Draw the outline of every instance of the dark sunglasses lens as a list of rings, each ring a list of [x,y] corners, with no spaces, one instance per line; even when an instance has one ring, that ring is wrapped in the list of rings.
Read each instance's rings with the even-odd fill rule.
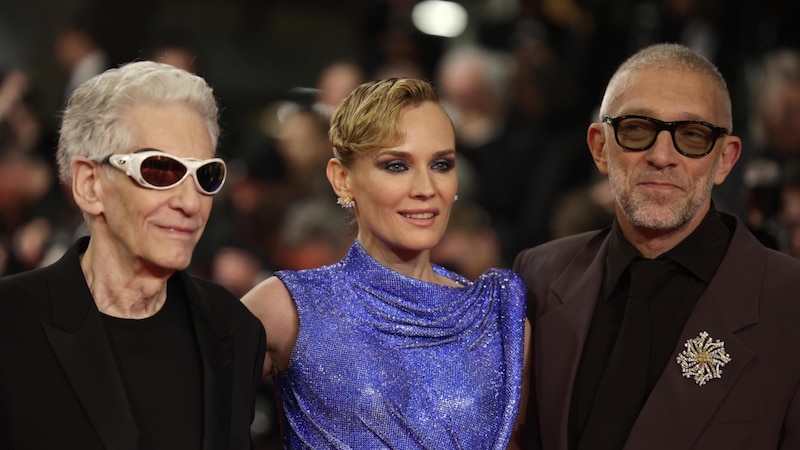
[[[208,193],[213,193],[220,189],[225,179],[225,165],[219,162],[211,162],[198,168],[196,172],[196,176],[199,183],[203,190],[204,190]]]
[[[154,186],[165,187],[173,185],[181,180],[188,169],[183,164],[176,160],[165,156],[152,156],[143,160],[140,167],[141,174],[143,179]]]
[[[643,119],[633,118],[627,118],[620,121],[617,128],[617,135],[620,145],[626,148],[634,150],[644,149],[650,146],[656,134],[656,127],[653,123]]]
[[[677,127],[675,131],[675,138],[678,145],[682,151],[694,155],[701,155],[708,151],[714,140],[714,131],[710,128],[702,124],[685,124]]]

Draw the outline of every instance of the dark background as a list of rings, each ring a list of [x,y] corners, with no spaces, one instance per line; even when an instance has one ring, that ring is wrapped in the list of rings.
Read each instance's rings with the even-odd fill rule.
[[[459,2],[470,12],[469,26],[463,35],[453,39],[426,37],[411,29],[408,15],[416,0],[192,0],[105,1],[101,0],[0,0],[0,77],[12,69],[23,68],[31,78],[32,107],[54,134],[67,73],[55,63],[53,47],[56,30],[61,23],[77,20],[91,25],[112,66],[146,57],[154,44],[177,43],[195,49],[198,73],[211,83],[222,107],[220,153],[230,159],[257,130],[265,108],[278,99],[298,100],[294,87],[314,87],[322,69],[335,60],[357,61],[370,79],[386,59],[390,35],[407,37],[426,78],[436,81],[436,64],[447,49],[466,42],[510,54],[518,50],[521,41],[537,40],[550,50],[576,84],[574,90],[551,94],[550,114],[535,124],[544,132],[564,130],[582,140],[586,125],[601,98],[603,88],[614,68],[635,50],[647,44],[664,41],[691,43],[692,31],[701,23],[711,32],[704,48],[728,81],[733,99],[735,132],[746,140],[742,165],[758,150],[747,145],[751,92],[747,91],[750,72],[768,52],[783,48],[800,49],[800,2],[768,0],[471,0]],[[257,439],[260,448],[273,448],[277,432],[270,380],[266,381],[258,398]],[[499,160],[498,167],[532,177],[535,167],[519,166]],[[746,220],[744,199],[735,191],[728,206]],[[533,70],[531,84],[556,85],[547,72]],[[14,241],[15,227],[0,228],[0,244]],[[741,173],[733,173],[726,184],[735,190],[742,186]],[[481,206],[489,208],[507,199],[497,194]],[[534,200],[537,192],[513,192],[507,195]],[[589,167],[592,163],[582,141],[578,150]],[[516,125],[522,129],[535,128],[520,115]],[[572,168],[549,176],[564,177],[576,171]],[[508,184],[510,175],[497,182]]]

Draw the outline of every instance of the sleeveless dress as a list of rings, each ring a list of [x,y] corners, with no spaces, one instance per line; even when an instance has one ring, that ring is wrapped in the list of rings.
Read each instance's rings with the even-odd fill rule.
[[[280,271],[275,274],[285,284],[295,303],[299,318],[299,331],[287,371],[275,379],[284,414],[283,446],[289,449],[388,449],[473,450],[506,448],[516,417],[521,394],[525,309],[525,287],[519,276],[506,269],[491,269],[474,282],[434,264],[434,271],[461,284],[461,288],[420,281],[395,272],[373,259],[356,240],[344,259],[333,265],[302,271]]]

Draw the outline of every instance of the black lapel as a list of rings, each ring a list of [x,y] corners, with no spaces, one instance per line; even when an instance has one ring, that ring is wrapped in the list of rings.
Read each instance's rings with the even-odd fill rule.
[[[235,361],[234,337],[226,328],[219,325],[220,320],[211,304],[213,300],[208,296],[206,291],[199,289],[192,278],[187,273],[180,271],[178,275],[187,295],[203,366],[204,418],[204,441],[203,448],[208,450],[227,447],[231,431],[230,425],[233,381],[233,369]]]
[[[47,271],[47,281],[51,299],[52,323],[44,323],[43,328],[49,342],[68,380],[105,447],[109,449],[128,449],[133,450],[138,448],[139,433],[132,415],[120,374],[101,319],[79,265],[79,255],[88,246],[88,237],[75,243],[64,256]]]
[[[568,420],[573,383],[577,372],[586,337],[601,287],[609,241],[608,235],[594,238],[586,244],[598,250],[584,250],[566,267],[552,284],[549,294],[551,298],[550,303],[561,305],[546,313],[534,325],[535,341],[535,352],[538,356],[534,361],[537,390],[540,397],[540,409],[541,437],[544,447],[552,446],[556,449],[559,442],[567,443]],[[601,239],[599,246],[595,245],[595,239]]]

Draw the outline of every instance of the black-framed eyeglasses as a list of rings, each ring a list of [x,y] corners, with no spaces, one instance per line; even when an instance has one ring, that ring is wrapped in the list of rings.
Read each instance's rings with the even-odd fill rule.
[[[675,149],[682,155],[693,158],[699,158],[711,153],[718,138],[728,134],[728,130],[706,122],[691,120],[667,122],[646,116],[634,115],[625,115],[614,117],[607,116],[603,118],[603,123],[609,123],[613,127],[616,141],[622,148],[632,151],[643,151],[652,147],[661,131],[669,130]]]
[[[104,161],[123,172],[143,187],[158,190],[170,189],[178,185],[189,176],[192,176],[199,191],[207,195],[214,195],[221,189],[226,177],[226,164],[222,159],[218,158],[203,160],[179,157],[165,152],[153,149],[143,149],[132,153],[114,154],[107,157]]]

